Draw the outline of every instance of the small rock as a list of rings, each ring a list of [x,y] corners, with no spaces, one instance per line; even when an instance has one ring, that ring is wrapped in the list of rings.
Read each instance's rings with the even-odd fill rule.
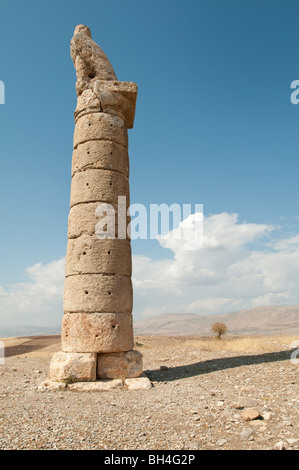
[[[188,446],[189,450],[200,450],[201,446],[199,442],[195,442],[193,443],[192,443]]]
[[[266,420],[270,420],[272,416],[273,416],[271,412],[264,412],[262,415],[263,419]]]
[[[244,429],[241,434],[241,438],[244,439],[246,439],[250,437],[251,435],[252,437],[253,431],[252,429]]]
[[[236,402],[232,402],[230,405],[231,408],[234,409],[240,410],[244,408],[243,407],[240,403]]]
[[[261,415],[260,415],[259,411],[253,408],[248,408],[243,411],[242,416],[245,421],[251,421],[260,418]]]
[[[165,371],[169,369],[166,365],[161,365],[160,367],[160,371]]]
[[[252,421],[251,420],[251,425],[257,427],[261,428],[260,429],[260,431],[264,431],[268,428],[265,425],[264,421],[261,419],[256,419]]]
[[[228,440],[224,438],[222,439],[217,440],[216,445],[217,446],[222,447],[227,441]]]
[[[298,439],[293,438],[289,438],[287,439],[286,439],[289,444],[292,445],[298,442]]]
[[[286,450],[286,447],[284,442],[282,441],[280,441],[276,443],[273,448],[275,450]]]
[[[64,383],[56,382],[50,379],[44,381],[38,386],[38,390],[43,392],[48,390],[49,391],[55,391],[62,390],[66,389],[67,385]]]
[[[224,402],[224,400],[221,400],[217,402],[216,405],[217,406],[223,406]]]
[[[253,399],[248,399],[246,398],[241,400],[241,404],[243,408],[254,408],[258,406],[259,406],[259,402],[257,400]]]
[[[126,384],[128,390],[148,390],[152,388],[152,384],[150,380],[146,377],[140,377],[138,378],[129,378],[125,380],[125,386]]]
[[[240,391],[243,393],[249,393],[253,390],[251,389],[253,388],[244,386],[240,388]]]

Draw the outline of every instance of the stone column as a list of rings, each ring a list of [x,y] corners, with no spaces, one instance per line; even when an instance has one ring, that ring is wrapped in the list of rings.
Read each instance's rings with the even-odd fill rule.
[[[70,206],[65,274],[64,311],[62,326],[62,352],[54,354],[50,367],[50,378],[59,381],[94,381],[98,379],[121,379],[139,377],[142,372],[142,355],[134,350],[132,310],[133,298],[131,275],[132,268],[130,239],[125,230],[130,219],[126,214],[129,204],[129,166],[127,130],[133,127],[138,86],[134,83],[118,81],[110,63],[103,51],[91,38],[90,30],[85,25],[78,25],[71,42],[71,54],[77,73],[76,87],[78,98],[75,113],[75,125]],[[108,204],[115,209],[115,238],[107,238],[105,233],[97,233],[96,227],[101,219],[101,204]],[[119,207],[119,196],[126,206]]]

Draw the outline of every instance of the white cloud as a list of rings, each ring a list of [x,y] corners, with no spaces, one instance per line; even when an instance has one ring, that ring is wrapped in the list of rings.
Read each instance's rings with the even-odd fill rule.
[[[174,258],[155,262],[147,257],[134,256],[135,317],[149,316],[162,313],[185,312],[202,314],[227,312],[259,305],[288,304],[299,304],[298,280],[299,276],[299,235],[277,241],[273,240],[276,227],[270,225],[239,222],[237,214],[222,213],[204,217],[204,231],[203,248],[197,251],[185,251],[185,240],[158,239],[161,245],[172,250],[174,254]]]
[[[6,291],[0,286],[0,326],[4,327],[34,325],[35,326],[55,326],[60,324],[63,312],[62,306],[64,279],[64,258],[45,265],[39,263],[27,268],[26,272],[29,278],[27,282],[18,283],[11,286]]]
[[[275,240],[275,227],[271,225],[239,222],[237,214],[222,213],[204,217],[204,231],[203,248],[196,251],[185,250],[188,232],[184,232],[185,239],[179,240],[163,237],[158,240],[162,247],[172,249],[173,259],[168,258],[155,260],[143,255],[133,256],[134,309],[135,319],[165,313],[196,313],[200,314],[228,312],[260,305],[299,304],[299,234]],[[26,272],[29,281],[15,284],[6,289],[0,286],[0,326],[5,327],[29,325],[40,326],[51,326],[60,325],[63,313],[64,258],[44,265],[39,263],[29,267]],[[190,226],[190,220],[184,220],[181,225]]]

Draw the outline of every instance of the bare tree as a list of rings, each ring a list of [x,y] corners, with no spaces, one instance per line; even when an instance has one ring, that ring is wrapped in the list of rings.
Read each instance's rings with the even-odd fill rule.
[[[215,322],[212,326],[212,331],[217,334],[217,339],[219,339],[220,340],[222,336],[226,334],[227,330],[227,326],[224,323],[220,322]]]

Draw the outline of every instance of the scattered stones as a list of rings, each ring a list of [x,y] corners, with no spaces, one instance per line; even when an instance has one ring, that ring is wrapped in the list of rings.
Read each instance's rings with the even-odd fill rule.
[[[227,351],[227,357],[215,351],[200,351],[194,346],[185,347],[186,340],[146,337],[142,338],[145,369],[149,371],[155,386],[147,382],[147,386],[139,378],[120,380],[115,379],[86,382],[64,383],[44,380],[49,384],[39,391],[38,384],[46,377],[49,363],[48,355],[60,350],[59,337],[54,348],[35,349],[27,358],[8,357],[0,370],[2,374],[0,382],[0,429],[5,429],[5,433],[0,433],[0,449],[11,449],[103,449],[130,450],[179,449],[260,450],[272,449],[280,441],[286,449],[299,450],[298,429],[298,417],[299,403],[295,387],[287,395],[281,384],[298,383],[298,368],[294,367],[285,359],[250,364],[251,358],[246,355],[240,361],[240,354]],[[243,403],[245,393],[240,391],[246,377],[250,377],[250,384],[255,386],[255,393],[249,398],[261,403],[257,408],[262,418],[246,422],[242,416],[242,412],[230,407],[232,403]],[[201,372],[200,367],[214,362],[218,364],[221,359],[222,369]],[[170,357],[167,375],[159,370],[166,355]],[[271,419],[265,420],[265,413],[272,413]],[[200,357],[200,362],[192,356],[195,351]],[[230,367],[233,358],[237,363],[236,367]],[[191,364],[196,364],[193,370],[189,373]],[[136,386],[136,379],[144,388]],[[215,406],[223,400],[224,406]],[[216,397],[211,395],[211,391],[216,391]],[[39,370],[42,374],[35,374],[34,370]]]

